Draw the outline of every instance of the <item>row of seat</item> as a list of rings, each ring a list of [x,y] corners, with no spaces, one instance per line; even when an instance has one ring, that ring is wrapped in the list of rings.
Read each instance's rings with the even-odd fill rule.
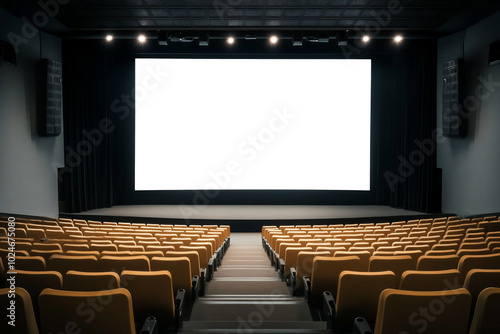
[[[64,280],[64,291],[61,275],[56,272],[47,272],[44,276],[40,273],[19,272],[16,276],[16,305],[15,314],[16,322],[15,333],[37,334],[39,330],[43,333],[65,333],[70,332],[93,333],[126,333],[135,334],[137,330],[153,316],[161,330],[177,330],[181,325],[185,290],[175,290],[171,273],[167,270],[150,272],[125,270],[119,276],[116,272],[100,273],[87,273],[71,271],[66,274]],[[7,309],[11,298],[7,296],[11,292],[9,288],[0,289],[0,304],[3,309]],[[1,333],[14,333],[6,321],[1,321],[0,328]],[[35,291],[38,285],[40,291]]]

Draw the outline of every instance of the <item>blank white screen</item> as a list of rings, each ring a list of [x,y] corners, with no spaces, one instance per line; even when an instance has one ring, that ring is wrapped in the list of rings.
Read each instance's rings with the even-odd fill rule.
[[[135,59],[136,96],[135,161],[135,190],[199,190],[203,189],[266,190],[370,190],[371,60],[321,59]]]

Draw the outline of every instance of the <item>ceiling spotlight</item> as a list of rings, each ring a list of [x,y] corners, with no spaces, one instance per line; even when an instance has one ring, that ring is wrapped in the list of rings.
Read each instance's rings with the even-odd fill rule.
[[[271,37],[270,35],[269,42],[273,45],[277,44],[279,39],[278,38],[276,35],[272,35]]]
[[[228,43],[226,44],[233,45],[235,42],[235,38],[231,36],[232,37],[228,37],[226,41]]]
[[[370,40],[370,36],[366,35],[365,34],[362,38],[362,40],[364,43],[368,43]]]
[[[346,46],[348,42],[348,38],[349,30],[342,30],[337,33],[338,46]]]
[[[138,36],[138,42],[141,43],[145,43],[146,41],[146,36],[142,34]]]
[[[111,42],[113,40],[113,36],[109,34],[109,36],[108,34],[105,38],[107,42]]]
[[[403,41],[403,37],[400,35],[398,35],[394,37],[394,41],[397,43],[401,43]]]

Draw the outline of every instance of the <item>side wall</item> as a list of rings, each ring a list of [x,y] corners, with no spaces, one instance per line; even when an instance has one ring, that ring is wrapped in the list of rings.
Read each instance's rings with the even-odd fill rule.
[[[488,66],[489,44],[500,39],[500,13],[496,13],[464,31],[441,39],[438,44],[437,93],[437,125],[441,127],[442,103],[442,68],[445,61],[457,58],[464,58],[464,70],[463,83],[465,87],[463,103],[463,109],[469,112],[469,128],[468,135],[461,139],[446,139],[438,144],[438,167],[442,168],[443,181],[442,188],[442,212],[453,212],[463,216],[476,214],[500,212],[500,65]]]
[[[9,36],[17,36],[20,40],[17,55],[17,67],[7,63],[0,64],[0,212],[14,214],[58,217],[58,190],[57,169],[64,160],[63,136],[43,138],[37,135],[36,120],[36,92],[35,67],[40,58],[47,58],[58,61],[62,60],[60,39],[44,33],[31,35],[27,30],[24,22],[6,11],[0,7],[0,40],[9,41]]]

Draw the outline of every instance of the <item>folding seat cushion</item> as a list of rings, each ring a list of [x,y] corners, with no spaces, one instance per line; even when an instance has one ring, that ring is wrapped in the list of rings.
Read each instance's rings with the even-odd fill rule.
[[[15,299],[10,297],[11,292],[10,288],[6,288],[0,289],[0,307],[6,316],[0,323],[0,333],[25,334],[37,334],[39,333],[31,298],[29,293],[24,288],[16,287],[15,292]],[[10,325],[9,322],[12,321],[9,317],[11,312],[8,308],[11,308],[15,314],[15,326]],[[15,300],[15,306],[11,305],[11,300]]]
[[[67,291],[52,289],[46,289],[39,295],[40,315],[40,328],[42,333],[67,333],[68,329],[73,332],[90,333],[136,334],[134,319],[131,294],[127,289],[119,288],[118,289],[97,291]]]

